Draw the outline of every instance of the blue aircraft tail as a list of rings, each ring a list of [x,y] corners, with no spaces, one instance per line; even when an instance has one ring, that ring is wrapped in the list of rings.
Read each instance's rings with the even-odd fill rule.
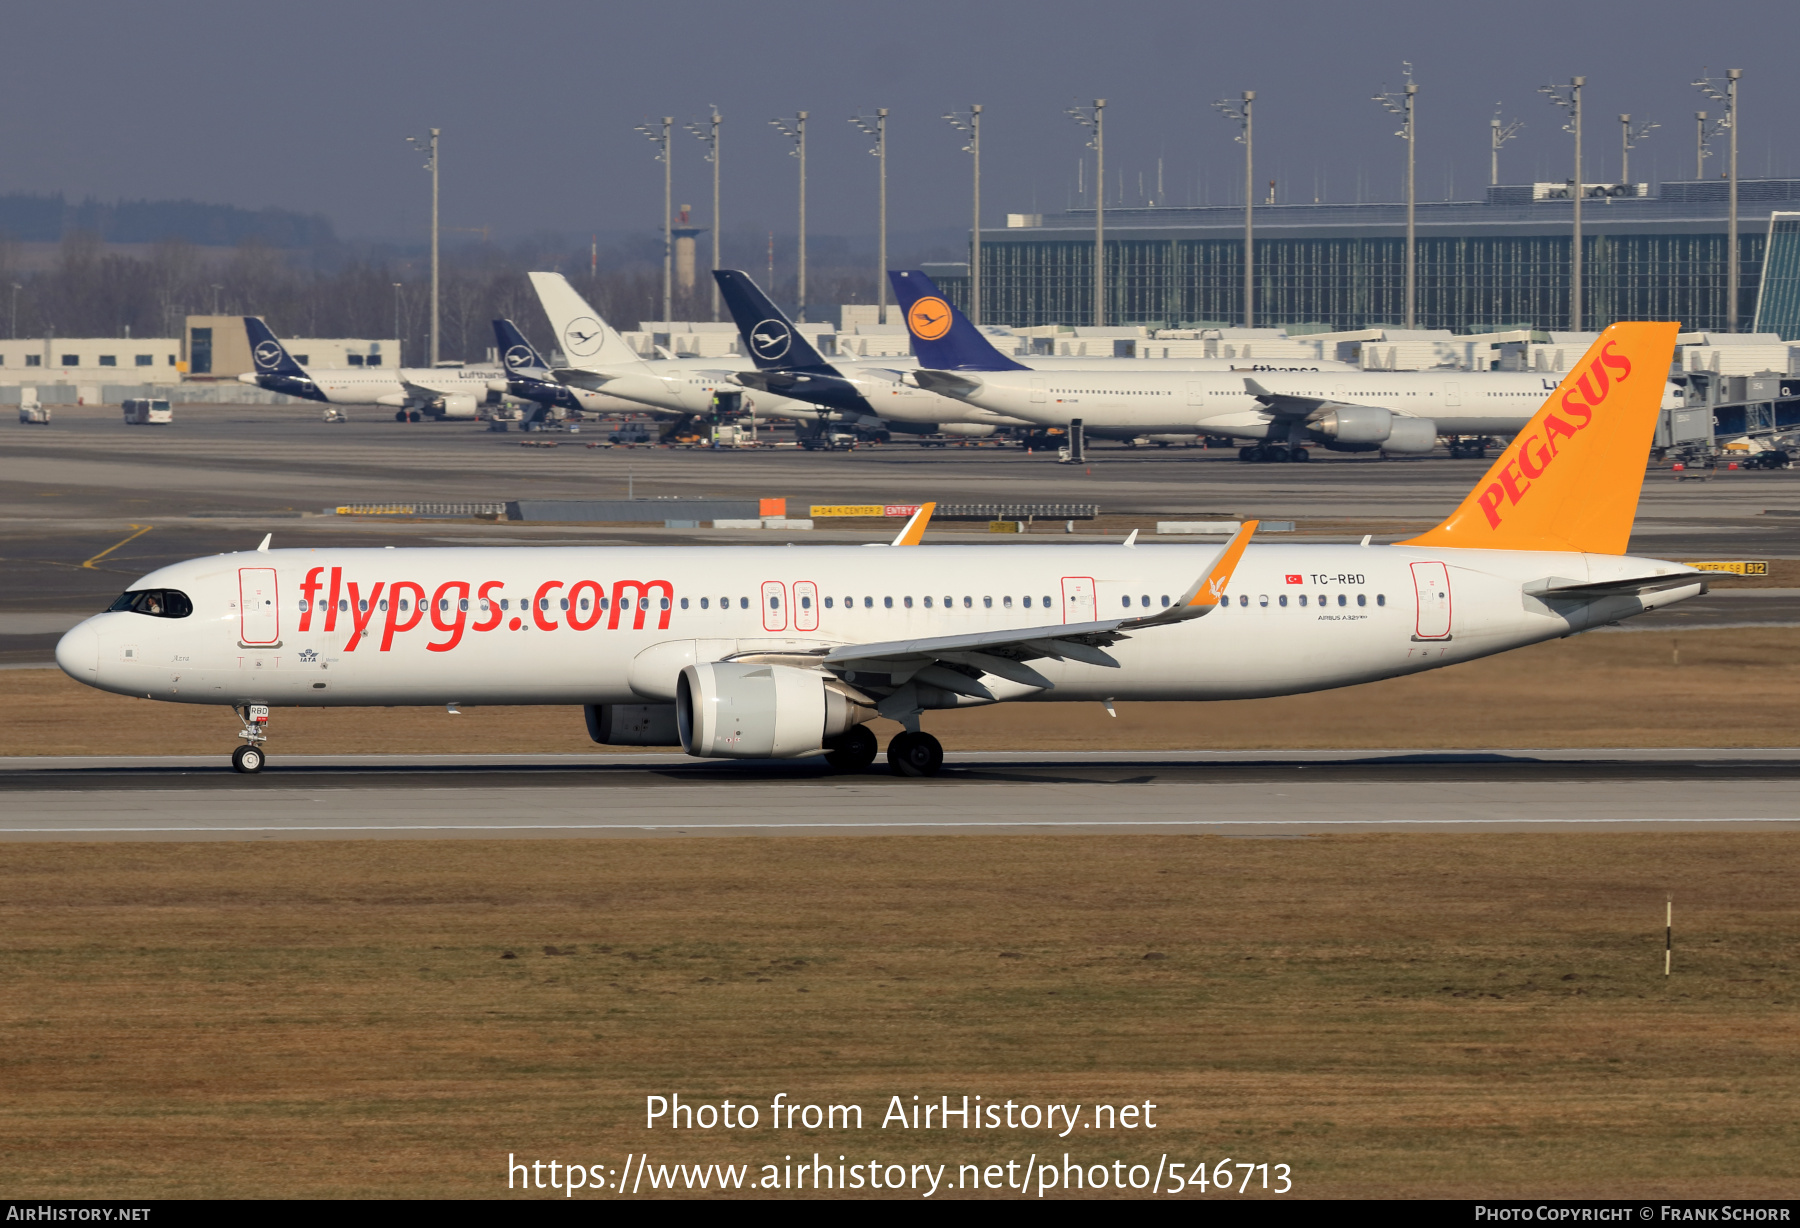
[[[259,317],[245,316],[244,321],[256,374],[260,376],[274,376],[307,378],[307,373],[287,352],[282,344]]]
[[[503,367],[509,376],[532,374],[547,377],[548,365],[511,320],[501,318],[492,321],[498,351]]]
[[[739,329],[745,352],[760,370],[817,370],[836,373],[825,360],[800,334],[785,314],[769,300],[746,273],[735,270],[715,270],[714,275],[729,310]]]
[[[1029,369],[997,350],[963,314],[951,304],[926,274],[917,270],[894,270],[887,273],[904,314],[914,352],[922,367],[930,369],[992,371]]]

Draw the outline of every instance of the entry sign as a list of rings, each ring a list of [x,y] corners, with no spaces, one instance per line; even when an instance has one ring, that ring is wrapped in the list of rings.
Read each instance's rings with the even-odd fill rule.
[[[1714,560],[1710,561],[1695,561],[1688,564],[1697,570],[1709,572],[1751,576],[1766,576],[1768,572],[1768,562],[1763,560]]]

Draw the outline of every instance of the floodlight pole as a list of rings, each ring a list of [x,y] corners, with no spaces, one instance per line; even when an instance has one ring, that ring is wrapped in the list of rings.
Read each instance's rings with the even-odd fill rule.
[[[1709,98],[1724,105],[1724,113],[1714,126],[1713,133],[1729,132],[1727,172],[1728,188],[1727,280],[1727,332],[1736,332],[1738,320],[1738,294],[1740,275],[1738,245],[1738,200],[1739,192],[1737,123],[1738,83],[1742,75],[1742,69],[1729,69],[1721,90],[1712,78],[1703,77],[1692,84]]]
[[[792,140],[796,147],[789,153],[799,161],[798,242],[796,323],[805,323],[807,247],[806,224],[806,124],[809,112],[798,111],[792,128],[782,119],[771,120],[770,124]]]
[[[1708,111],[1701,110],[1695,113],[1696,127],[1696,181],[1704,179],[1704,160],[1709,154],[1706,130]]]
[[[1091,107],[1072,106],[1064,112],[1081,126],[1091,129],[1094,134],[1087,146],[1096,151],[1096,202],[1093,304],[1093,324],[1097,327],[1105,323],[1104,178],[1103,118],[1106,100],[1097,98]]]
[[[1622,145],[1620,182],[1628,187],[1631,183],[1629,172],[1629,152],[1637,147],[1637,142],[1648,138],[1653,130],[1661,126],[1653,122],[1646,122],[1633,127],[1630,114],[1626,113],[1619,116],[1622,128]]]
[[[1212,105],[1225,119],[1239,123],[1241,131],[1235,140],[1245,146],[1244,276],[1243,283],[1244,311],[1244,325],[1246,329],[1254,327],[1254,265],[1253,220],[1254,184],[1253,167],[1253,113],[1254,91],[1243,91],[1240,102],[1234,103],[1224,100],[1216,100]]]
[[[711,109],[710,123],[697,122],[686,125],[686,129],[707,145],[706,161],[712,165],[712,268],[716,271],[720,266],[720,225],[719,220],[720,198],[720,127],[723,120],[715,104]],[[718,280],[714,277],[711,293],[712,320],[720,320],[721,304]]]
[[[439,198],[439,146],[440,128],[430,128],[428,138],[405,138],[415,149],[428,155],[424,168],[430,171],[432,177],[431,250],[430,256],[431,290],[429,337],[429,365],[435,368],[439,360]]]
[[[1415,216],[1416,194],[1415,163],[1415,107],[1418,87],[1411,79],[1411,63],[1406,63],[1405,72],[1408,79],[1399,98],[1385,91],[1374,96],[1374,100],[1392,113],[1402,117],[1402,128],[1395,134],[1407,142],[1405,268],[1404,309],[1405,327],[1410,330],[1416,327],[1416,237]]]
[[[971,238],[969,320],[978,325],[983,322],[981,287],[982,274],[980,189],[981,183],[980,138],[980,124],[983,108],[981,104],[972,104],[967,114],[950,113],[942,117],[954,127],[969,134],[971,140],[963,148],[973,156],[973,204]]]
[[[885,324],[887,319],[887,210],[885,126],[889,110],[881,107],[872,118],[859,115],[851,117],[850,122],[866,135],[874,138],[875,144],[869,153],[878,159],[878,253],[877,288],[878,322]]]
[[[649,123],[639,125],[634,129],[651,141],[657,148],[656,160],[664,164],[665,194],[663,228],[664,239],[662,317],[665,323],[672,319],[673,256],[672,237],[672,170],[671,143],[672,117],[663,117],[659,126]]]
[[[1503,145],[1515,137],[1525,124],[1517,119],[1503,124],[1499,114],[1499,103],[1495,115],[1490,121],[1490,186],[1497,186],[1499,182],[1498,167],[1498,156]]]
[[[1572,77],[1566,95],[1559,86],[1543,86],[1538,92],[1543,93],[1553,105],[1569,114],[1570,122],[1563,127],[1574,135],[1574,177],[1570,189],[1573,212],[1570,295],[1570,332],[1580,332],[1582,322],[1582,212],[1583,190],[1582,157],[1581,91],[1585,83],[1585,76]]]

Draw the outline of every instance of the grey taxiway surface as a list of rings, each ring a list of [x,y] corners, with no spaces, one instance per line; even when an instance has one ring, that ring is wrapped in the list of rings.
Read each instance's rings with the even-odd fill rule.
[[[1149,833],[1271,837],[1382,831],[1432,832],[1790,830],[1800,828],[1800,750],[1395,751],[1379,752],[968,753],[951,755],[942,776],[906,781],[877,770],[861,775],[833,775],[818,760],[783,763],[706,763],[676,756],[295,757],[255,777],[238,776],[213,758],[22,758],[0,761],[0,841],[538,838],[950,834]]]

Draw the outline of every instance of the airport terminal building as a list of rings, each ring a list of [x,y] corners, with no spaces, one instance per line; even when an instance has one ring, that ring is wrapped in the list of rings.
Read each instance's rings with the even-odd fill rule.
[[[1466,333],[1518,328],[1567,330],[1569,306],[1572,204],[1562,183],[1488,187],[1484,200],[1417,204],[1417,327]],[[1597,330],[1618,319],[1674,319],[1690,331],[1724,331],[1727,323],[1727,183],[1709,180],[1648,185],[1589,185],[1583,204],[1583,330]],[[1405,213],[1404,204],[1259,204],[1254,210],[1256,323],[1337,330],[1399,324],[1404,319]],[[1171,328],[1237,325],[1244,321],[1242,206],[1110,208],[1105,212],[1107,323]],[[1094,212],[1086,207],[1058,215],[1010,215],[1008,227],[982,231],[983,314],[987,320],[1015,325],[1092,324]],[[1800,320],[1758,319],[1759,290],[1773,220],[1784,211],[1800,209],[1800,178],[1739,181],[1738,326],[1800,339]],[[964,300],[968,289],[966,274],[944,288]]]

